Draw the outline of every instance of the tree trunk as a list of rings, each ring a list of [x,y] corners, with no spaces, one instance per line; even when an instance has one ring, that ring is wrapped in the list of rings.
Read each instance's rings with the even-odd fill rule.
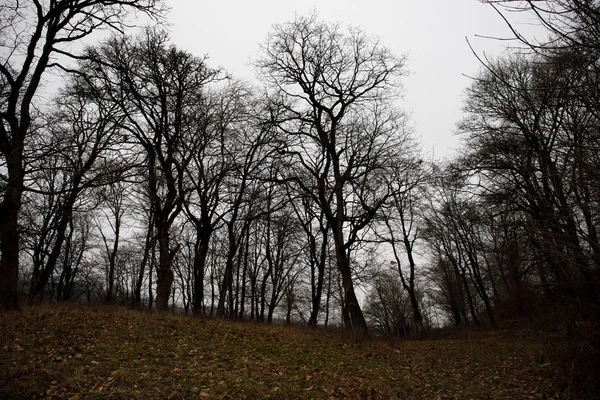
[[[327,327],[329,322],[330,307],[331,293],[331,274],[332,270],[331,265],[331,261],[329,261],[328,266],[328,285],[326,297],[326,304],[325,317],[324,326]],[[331,260],[330,257],[329,260]]]
[[[174,277],[170,263],[171,259],[170,242],[170,238],[168,230],[164,227],[159,227],[159,263],[157,267],[157,278],[156,301],[157,310],[166,311],[169,309],[169,299],[171,295],[171,290]]]
[[[32,303],[37,300],[37,301],[41,302],[45,288],[49,280],[52,276],[58,260],[63,249],[63,245],[66,239],[66,230],[71,220],[73,211],[73,206],[78,195],[78,192],[73,192],[71,195],[62,212],[63,214],[56,229],[57,233],[55,243],[52,245],[52,249],[45,264],[39,274],[39,279],[33,282],[33,286],[31,292],[29,301]]]
[[[463,272],[458,272],[457,270],[457,273],[462,281],[467,298],[469,308],[472,318],[473,322],[477,325],[481,325],[477,315],[474,304],[474,300],[470,290],[468,282],[466,278],[466,274],[463,270]]]
[[[267,319],[267,323],[272,323],[274,311],[275,309],[275,301],[276,303],[275,295],[276,294],[272,293],[270,302],[269,302],[268,306]]]
[[[119,245],[120,225],[121,225],[119,216],[117,216],[115,222],[115,237],[112,251],[108,251],[109,260],[108,283],[108,288],[106,298],[106,302],[109,304],[114,302],[114,284],[116,264],[116,259]]]
[[[245,246],[243,260],[242,282],[241,293],[239,314],[238,316],[240,320],[244,319],[245,308],[246,288],[246,282],[247,274],[249,263],[249,254],[250,232],[248,228],[245,241]]]
[[[9,182],[0,208],[0,309],[11,310],[19,309],[17,292],[18,284],[19,248],[18,216],[21,205],[21,199],[23,188],[23,174],[19,159],[8,163]]]
[[[363,338],[368,336],[368,330],[365,318],[359,304],[354,290],[354,286],[352,280],[352,274],[349,259],[345,250],[342,235],[342,223],[337,223],[334,235],[337,263],[342,279],[342,283],[344,294],[344,308],[347,315],[344,321],[346,329],[351,331],[354,338]]]
[[[74,228],[73,223],[73,219],[71,219],[69,225],[69,236],[68,236],[64,252],[63,262],[63,266],[58,286],[57,301],[64,301],[68,300],[68,289],[72,271],[71,269],[72,263],[70,260],[72,253],[71,247],[72,247],[73,234]]]
[[[225,303],[228,292],[232,295],[234,265],[234,261],[239,245],[238,237],[236,237],[235,230],[235,226],[239,210],[237,207],[233,213],[231,219],[227,224],[229,246],[224,274],[219,293],[219,301],[217,306],[216,317],[221,319],[225,314]],[[241,199],[238,199],[237,206],[241,203]],[[230,304],[230,312],[232,308],[232,304]]]
[[[328,243],[327,238],[327,229],[323,233],[321,248],[321,253],[320,253],[317,267],[318,271],[317,279],[316,283],[313,283],[312,304],[311,314],[308,323],[309,326],[316,326],[318,321],[318,315],[320,311],[321,305],[321,299],[322,293],[326,259],[327,255],[327,247]]]
[[[154,227],[152,211],[150,210],[148,225],[145,241],[144,252],[135,286],[134,303],[137,307],[141,306],[141,291],[143,284],[144,277],[146,266],[150,257],[151,252],[151,248],[154,246],[155,240],[153,235]],[[150,269],[150,275],[152,273]],[[151,281],[149,285],[151,287]]]
[[[194,287],[193,290],[193,294],[192,309],[194,314],[201,314],[204,303],[204,281],[206,265],[206,261],[208,253],[211,234],[204,230],[197,230],[197,235],[194,249],[193,282]]]
[[[225,304],[228,292],[232,285],[233,281],[234,258],[237,251],[237,248],[233,232],[229,233],[230,241],[229,243],[230,247],[228,253],[224,274],[219,293],[219,301],[217,306],[216,317],[221,318],[225,316]]]

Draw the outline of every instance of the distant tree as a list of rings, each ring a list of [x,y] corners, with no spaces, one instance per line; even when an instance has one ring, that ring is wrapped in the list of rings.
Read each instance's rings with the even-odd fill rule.
[[[142,306],[142,290],[146,277],[150,281],[148,285],[149,301],[150,307],[152,303],[152,283],[151,285],[153,262],[153,255],[155,251],[156,243],[156,238],[154,230],[154,218],[152,215],[152,207],[145,205],[146,201],[146,197],[142,194],[141,199],[138,195],[136,207],[134,208],[140,211],[137,220],[143,223],[143,236],[137,238],[141,249],[142,255],[139,263],[138,272],[135,282],[133,300],[133,305],[138,306]]]
[[[195,313],[201,313],[204,303],[204,284],[207,258],[213,233],[219,226],[223,225],[227,207],[224,203],[223,197],[225,193],[227,180],[236,172],[236,161],[229,145],[236,141],[236,131],[248,118],[251,108],[252,91],[240,82],[228,82],[227,86],[216,92],[207,94],[205,109],[206,117],[206,124],[200,135],[192,161],[187,168],[187,174],[194,190],[184,203],[187,217],[195,229],[196,235],[194,250],[193,277],[194,275],[192,308]]]
[[[224,317],[227,310],[232,318],[234,315],[233,289],[235,262],[243,240],[253,220],[265,214],[272,212],[274,207],[259,209],[264,192],[269,190],[257,178],[261,176],[268,176],[269,166],[273,165],[273,154],[277,148],[275,144],[275,134],[269,125],[261,125],[259,120],[255,117],[247,116],[247,119],[235,127],[236,133],[229,145],[228,152],[231,159],[234,163],[234,171],[229,177],[224,195],[224,200],[227,204],[226,208],[225,225],[227,233],[228,247],[224,273],[219,290],[219,300],[216,312],[216,317]],[[230,295],[229,310],[225,308],[228,293]],[[257,109],[257,115],[261,113],[261,109]]]
[[[144,173],[147,180],[145,187],[147,197],[151,205],[153,224],[159,255],[156,296],[157,308],[167,310],[174,277],[170,261],[178,249],[172,245],[170,230],[183,209],[183,204],[187,194],[191,189],[187,183],[186,173],[203,135],[204,127],[204,92],[207,84],[219,78],[220,71],[209,68],[204,59],[198,58],[169,44],[167,33],[148,27],[139,38],[123,37],[114,37],[96,47],[90,48],[85,53],[83,66],[87,71],[82,71],[90,83],[103,92],[107,99],[117,105],[127,117],[121,126],[133,136],[145,154],[147,168]]]
[[[428,198],[429,204],[424,214],[424,234],[432,249],[434,265],[431,270],[434,277],[434,281],[442,291],[446,291],[446,300],[450,303],[455,321],[458,325],[459,317],[456,313],[460,308],[461,304],[459,299],[464,298],[470,314],[470,320],[478,326],[480,323],[477,291],[474,286],[475,269],[479,270],[478,258],[474,255],[475,247],[473,237],[477,235],[478,229],[469,213],[474,214],[476,205],[472,203],[462,195],[463,182],[451,176],[440,176]],[[485,285],[482,281],[480,288],[486,296]],[[487,311],[492,314],[490,303]],[[454,273],[455,277],[450,277],[450,270]],[[466,314],[463,319],[467,323]]]
[[[402,289],[402,284],[396,274],[389,270],[381,270],[376,272],[373,278],[373,285],[367,296],[366,307],[366,313],[369,318],[370,323],[378,333],[388,336],[395,337],[401,337],[413,334],[414,329],[423,329],[415,326],[415,321],[411,317],[411,302],[406,291]],[[420,323],[422,326],[422,317]]]
[[[69,232],[62,255],[62,261],[60,262],[61,270],[57,291],[57,301],[67,301],[74,298],[78,298],[81,294],[80,282],[82,278],[85,260],[84,258],[91,248],[92,244],[90,239],[92,227],[92,224],[88,215],[84,214],[70,219],[69,226]]]
[[[286,185],[287,193],[292,208],[305,236],[309,240],[306,247],[310,276],[310,295],[311,311],[307,323],[310,326],[316,326],[321,309],[326,267],[329,247],[329,227],[323,212],[315,203],[312,197],[301,193],[294,194],[290,185]]]
[[[389,178],[389,183],[392,187],[393,196],[385,213],[384,224],[387,229],[379,235],[391,246],[395,263],[403,289],[407,292],[413,312],[413,319],[418,332],[423,331],[423,317],[418,300],[416,273],[417,266],[415,246],[418,240],[423,240],[421,230],[423,223],[420,210],[424,205],[423,198],[426,194],[425,186],[431,172],[422,166],[422,160],[412,155],[396,166]]]
[[[115,298],[114,296],[115,274],[117,263],[117,258],[122,237],[121,238],[125,214],[127,210],[127,186],[122,182],[117,182],[100,189],[98,194],[101,206],[105,206],[101,211],[104,216],[98,223],[98,230],[100,234],[107,261],[107,273],[106,279],[107,283],[106,296],[106,302],[110,304],[114,302]],[[104,232],[107,226],[112,232],[110,235]]]
[[[275,309],[279,304],[287,289],[296,282],[296,278],[300,271],[298,267],[298,260],[302,253],[304,247],[299,239],[299,228],[292,216],[292,211],[288,205],[278,212],[268,214],[267,229],[265,233],[267,235],[265,251],[271,287],[271,295],[268,301],[268,311],[267,322],[272,322]],[[286,314],[290,316],[293,305],[292,297],[288,292],[288,309]]]
[[[444,256],[441,248],[432,246],[432,250],[438,252],[432,255],[429,267],[426,273],[428,282],[428,294],[432,299],[435,305],[436,309],[441,311],[444,318],[442,321],[448,321],[457,326],[467,323],[469,320],[466,293],[463,287],[463,283],[460,276],[457,272],[455,266]]]
[[[33,251],[33,276],[30,294],[30,301],[42,296],[47,283],[52,276],[63,251],[74,212],[87,205],[93,207],[94,202],[90,190],[123,178],[129,168],[131,159],[126,147],[122,146],[122,131],[119,127],[124,117],[114,105],[106,103],[88,88],[84,82],[76,79],[70,81],[57,97],[51,114],[47,119],[45,129],[38,129],[36,137],[29,141],[28,163],[25,182],[28,190],[42,196],[44,207],[33,212],[43,211]],[[86,193],[90,195],[86,200],[81,196]]]

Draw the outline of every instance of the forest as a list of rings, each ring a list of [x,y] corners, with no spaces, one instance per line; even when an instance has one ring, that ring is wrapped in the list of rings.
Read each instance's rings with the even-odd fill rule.
[[[315,13],[274,25],[254,63],[259,84],[251,84],[209,64],[210,59],[186,52],[173,43],[163,26],[168,20],[168,6],[160,0],[33,0],[28,2],[4,1],[0,9],[0,309],[12,310],[35,304],[68,302],[111,304],[227,319],[343,328],[356,336],[415,337],[440,327],[495,326],[510,320],[547,318],[573,335],[581,335],[596,353],[600,342],[600,236],[600,5],[596,0],[487,1],[513,31],[513,49],[496,58],[480,56],[481,66],[466,93],[463,116],[456,129],[462,140],[461,150],[453,159],[437,160],[422,151],[408,114],[397,106],[407,59],[391,52],[378,39],[359,29],[324,21]],[[513,25],[506,12],[529,13],[544,31],[543,39],[530,39]],[[60,88],[51,96],[40,96],[45,77],[60,76]],[[152,23],[132,28],[133,15],[141,15]],[[99,30],[111,33],[97,41],[87,40]]]

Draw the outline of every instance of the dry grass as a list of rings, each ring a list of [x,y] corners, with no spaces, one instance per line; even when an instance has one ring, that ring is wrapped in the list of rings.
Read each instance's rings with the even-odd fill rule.
[[[245,323],[241,324],[181,316],[146,313],[117,308],[61,306],[29,308],[22,312],[0,313],[0,399],[44,398],[87,399],[239,398],[316,399],[340,398],[461,399],[594,398],[594,389],[587,381],[574,379],[560,362],[560,349],[548,356],[553,339],[539,337],[525,331],[474,332],[462,339],[446,339],[415,341],[389,341],[377,340],[355,343],[329,332]]]

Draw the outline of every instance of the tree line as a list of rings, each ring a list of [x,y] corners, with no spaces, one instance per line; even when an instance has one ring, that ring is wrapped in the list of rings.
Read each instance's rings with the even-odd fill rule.
[[[467,92],[463,118],[458,129],[464,141],[461,155],[447,161],[427,160],[420,150],[407,114],[396,106],[406,61],[360,29],[323,22],[313,14],[274,26],[254,63],[262,86],[256,87],[209,65],[209,60],[179,49],[159,26],[124,33],[126,10],[138,11],[159,21],[166,17],[164,3],[149,0],[54,2],[37,1],[0,6],[0,34],[4,51],[0,68],[0,195],[0,307],[18,309],[19,302],[80,301],[124,304],[227,318],[272,322],[277,319],[315,325],[340,324],[360,337],[370,332],[394,336],[415,335],[438,325],[491,324],[506,318],[539,316],[561,308],[572,330],[582,321],[598,324],[600,248],[596,226],[600,217],[598,169],[598,9],[595,2],[566,1],[522,2],[516,9],[536,15],[549,32],[547,42],[529,41],[507,22],[525,48],[496,59],[485,59]],[[65,76],[60,91],[47,102],[36,96],[45,75],[55,69]],[[67,46],[105,26],[118,32],[73,54]],[[516,7],[510,2],[490,2],[502,15],[502,7]]]

